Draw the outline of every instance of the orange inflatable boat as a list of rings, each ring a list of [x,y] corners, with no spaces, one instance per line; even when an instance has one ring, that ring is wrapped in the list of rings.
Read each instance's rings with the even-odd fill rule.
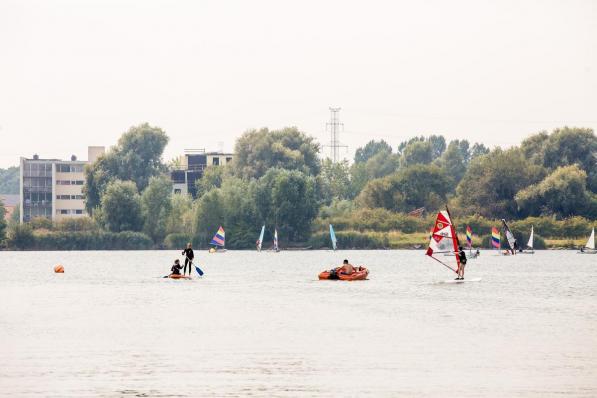
[[[363,280],[367,279],[369,272],[367,268],[360,266],[357,267],[355,267],[355,272],[349,275],[339,272],[341,267],[338,267],[328,271],[324,271],[319,274],[319,280],[342,280],[346,281]]]
[[[177,274],[171,274],[167,277],[173,279],[193,279],[189,276],[188,276]]]

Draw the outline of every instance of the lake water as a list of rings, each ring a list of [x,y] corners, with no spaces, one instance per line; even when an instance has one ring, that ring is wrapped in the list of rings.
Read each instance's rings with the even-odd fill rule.
[[[93,397],[235,397],[353,396],[364,397],[597,397],[597,256],[553,251],[507,257],[484,251],[479,259],[468,261],[467,278],[482,277],[481,282],[455,285],[433,283],[454,278],[446,269],[424,256],[422,251],[316,251],[275,253],[239,251],[220,254],[196,253],[206,276],[188,282],[163,279],[178,251],[144,251],[140,252],[0,252],[0,396]],[[370,268],[370,280],[353,282],[317,281],[317,274],[346,258]],[[59,262],[65,266],[65,274],[53,274],[52,267]]]

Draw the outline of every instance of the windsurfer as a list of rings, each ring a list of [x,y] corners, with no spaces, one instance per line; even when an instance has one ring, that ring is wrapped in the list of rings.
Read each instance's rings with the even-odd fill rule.
[[[192,249],[192,244],[189,242],[187,245],[186,249],[183,250],[182,255],[185,255],[185,261],[183,275],[186,274],[187,264],[189,271],[189,275],[191,275],[191,265],[192,261],[194,258],[194,253]]]
[[[458,254],[460,262],[460,264],[457,271],[457,276],[456,280],[463,280],[464,278],[464,269],[467,262],[467,258],[465,252],[461,246],[459,246],[459,250]]]

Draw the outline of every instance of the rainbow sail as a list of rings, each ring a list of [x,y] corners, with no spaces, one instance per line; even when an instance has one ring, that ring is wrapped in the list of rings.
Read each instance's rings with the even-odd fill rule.
[[[472,247],[472,229],[469,224],[468,226],[467,224],[466,231],[466,236],[467,244],[470,250]]]
[[[225,246],[225,232],[222,226],[220,226],[218,230],[212,239],[210,243],[212,245],[223,247]]]
[[[492,240],[491,238],[493,248],[500,249],[501,246],[500,241],[500,234],[499,230],[495,227],[492,227]]]

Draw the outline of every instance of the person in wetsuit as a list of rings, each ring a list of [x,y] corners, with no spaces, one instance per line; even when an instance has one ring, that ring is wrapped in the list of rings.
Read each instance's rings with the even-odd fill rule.
[[[171,274],[174,275],[180,275],[180,270],[184,268],[180,265],[180,263],[178,259],[176,259],[173,266],[171,268]]]
[[[194,253],[192,249],[192,245],[189,241],[185,250],[183,250],[182,255],[186,256],[185,257],[185,261],[183,275],[187,274],[186,273],[187,265],[189,270],[189,275],[191,275],[191,264],[194,258]]]
[[[464,278],[464,269],[467,262],[466,254],[462,247],[460,245],[458,254],[460,262],[460,265],[457,271],[457,276],[456,280],[463,280]]]

